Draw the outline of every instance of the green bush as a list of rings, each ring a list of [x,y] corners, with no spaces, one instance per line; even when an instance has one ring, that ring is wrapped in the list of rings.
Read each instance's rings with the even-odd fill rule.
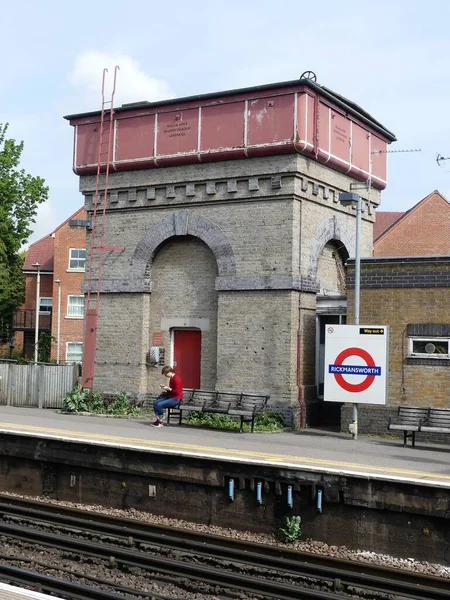
[[[284,527],[279,528],[279,536],[282,541],[286,543],[291,543],[299,539],[302,535],[301,520],[301,516],[294,516],[290,517],[286,517]]]
[[[49,332],[44,332],[39,335],[38,352],[38,361],[40,362],[49,363],[50,361],[51,352],[52,344],[56,342],[56,338],[52,336]]]
[[[187,419],[187,422],[192,425],[197,425],[210,427],[224,429],[239,430],[239,422],[227,415],[214,413],[194,412],[196,411],[190,413]]]
[[[16,361],[25,360],[23,356],[23,349],[21,348],[14,348],[11,353],[11,359]]]
[[[131,404],[127,394],[124,390],[119,395],[107,408],[107,413],[116,416],[127,415],[136,416],[140,414],[140,410],[135,406]]]
[[[67,393],[63,401],[63,410],[67,412],[89,412],[89,402],[90,390],[82,388],[81,386],[77,385],[72,391]]]
[[[16,359],[16,364],[21,365],[26,365],[31,363],[32,361],[27,359],[22,356],[21,356]]]
[[[138,416],[140,413],[140,409],[129,401],[128,396],[126,392],[121,392],[117,398],[109,402],[104,399],[101,393],[97,392],[92,392],[88,389],[83,388],[76,386],[72,391],[67,393],[63,401],[63,410],[67,412],[90,412],[96,414],[107,414],[115,416]]]
[[[186,422],[191,425],[211,427],[214,428],[232,430],[239,430],[240,426],[240,419],[224,414],[196,412],[194,410],[187,418]],[[264,412],[255,418],[255,431],[279,431],[283,430],[283,417],[281,414],[272,412]],[[251,423],[244,423],[243,431],[249,432],[251,428]]]
[[[284,423],[283,416],[281,413],[269,412],[264,412],[257,416],[255,420],[255,429],[262,431],[279,431],[284,429]]]
[[[105,407],[103,399],[102,394],[98,392],[94,392],[91,394],[90,401],[90,412],[97,414],[100,414],[105,412]]]

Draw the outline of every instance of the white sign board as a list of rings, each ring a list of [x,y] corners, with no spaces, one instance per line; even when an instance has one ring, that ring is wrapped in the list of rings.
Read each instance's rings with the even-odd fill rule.
[[[373,325],[326,325],[325,345],[324,401],[357,403],[364,404],[387,404],[388,368],[389,327]]]

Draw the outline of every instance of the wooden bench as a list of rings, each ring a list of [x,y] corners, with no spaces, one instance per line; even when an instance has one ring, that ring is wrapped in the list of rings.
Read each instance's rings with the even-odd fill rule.
[[[235,416],[240,417],[240,432],[243,433],[243,426],[244,422],[251,422],[251,432],[254,433],[254,427],[255,419],[258,414],[262,413],[266,406],[270,396],[265,396],[242,393],[235,403],[231,407],[228,413],[231,416]]]
[[[450,409],[429,408],[427,417],[422,421],[419,428],[419,432],[434,433],[450,434]]]
[[[256,416],[263,411],[270,396],[262,395],[228,392],[200,390],[194,389],[184,389],[184,399],[175,407],[167,409],[167,424],[170,425],[170,420],[173,416],[178,418],[178,424],[181,425],[182,421],[183,413],[196,412],[224,414],[240,418],[240,433],[243,433],[243,426],[244,422],[251,422],[251,432],[254,433],[254,425]]]
[[[411,438],[413,448],[415,445],[415,434],[420,431],[422,423],[428,416],[429,412],[429,408],[424,408],[403,406],[399,406],[397,416],[389,418],[387,430],[398,430],[403,431],[404,439],[404,448],[407,444],[407,439]]]

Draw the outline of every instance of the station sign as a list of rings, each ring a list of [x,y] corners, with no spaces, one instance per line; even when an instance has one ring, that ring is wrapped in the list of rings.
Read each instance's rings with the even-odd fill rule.
[[[324,401],[383,405],[387,403],[388,367],[389,333],[389,326],[359,325],[330,325],[326,325],[325,352]]]

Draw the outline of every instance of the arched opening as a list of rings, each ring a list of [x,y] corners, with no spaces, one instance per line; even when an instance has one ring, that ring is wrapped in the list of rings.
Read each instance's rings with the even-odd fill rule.
[[[321,402],[320,415],[322,425],[334,427],[339,427],[340,421],[341,404],[333,402],[323,402],[324,392],[325,358],[325,334],[327,326],[332,325],[346,324],[347,303],[346,296],[346,261],[349,255],[347,248],[340,240],[332,239],[325,244],[319,258],[317,272],[317,278],[320,290],[316,297],[316,379],[317,397]]]
[[[319,259],[317,273],[317,277],[320,287],[319,296],[333,295],[336,296],[342,295],[346,295],[346,268],[345,264],[349,254],[344,244],[338,240],[330,240],[325,245]]]
[[[194,381],[207,389],[214,389],[216,383],[217,363],[217,309],[218,299],[215,287],[215,280],[218,274],[217,262],[210,248],[199,238],[189,235],[170,238],[158,246],[152,260],[149,273],[152,283],[152,292],[150,296],[149,332],[150,336],[149,346],[154,332],[161,332],[164,346],[165,362],[172,363],[182,378],[185,387],[192,387]],[[148,383],[150,388],[155,386],[155,374],[150,370]],[[193,374],[198,372],[200,381]]]

